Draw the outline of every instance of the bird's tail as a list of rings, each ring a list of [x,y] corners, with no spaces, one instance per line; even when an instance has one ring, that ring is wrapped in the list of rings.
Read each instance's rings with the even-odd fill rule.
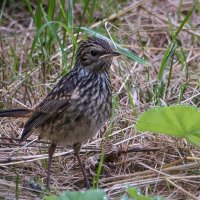
[[[9,110],[0,110],[0,117],[9,117],[22,118],[26,118],[31,116],[33,111],[30,109],[11,109]]]

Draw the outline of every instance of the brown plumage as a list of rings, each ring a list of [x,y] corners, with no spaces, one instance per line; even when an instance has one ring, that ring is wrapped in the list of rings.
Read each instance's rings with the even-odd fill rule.
[[[105,40],[94,38],[89,38],[88,40],[81,42],[76,54],[75,66],[68,74],[61,79],[43,101],[33,110],[26,109],[6,110],[0,111],[0,117],[29,117],[24,127],[20,141],[23,141],[27,139],[36,128],[40,134],[38,139],[45,139],[51,142],[49,149],[49,160],[47,180],[47,189],[50,185],[50,170],[53,154],[57,145],[73,145],[74,153],[77,158],[87,186],[89,188],[89,183],[82,165],[79,155],[81,144],[86,140],[94,136],[109,118],[111,112],[112,100],[111,86],[109,74],[110,65],[114,56],[118,56],[120,54],[113,51],[109,44]]]

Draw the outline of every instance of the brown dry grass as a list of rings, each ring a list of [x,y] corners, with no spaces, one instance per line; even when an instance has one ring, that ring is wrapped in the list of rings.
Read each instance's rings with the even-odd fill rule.
[[[160,195],[168,199],[200,199],[200,175],[199,164],[200,150],[190,145],[184,140],[148,133],[139,133],[135,131],[134,126],[137,118],[133,113],[127,93],[124,87],[125,83],[129,87],[138,114],[150,107],[156,106],[153,95],[158,72],[166,47],[171,41],[169,30],[168,15],[175,29],[192,6],[192,0],[185,0],[179,10],[179,0],[158,0],[142,1],[138,4],[134,1],[121,4],[122,10],[128,8],[128,12],[122,12],[111,16],[108,28],[111,33],[117,36],[123,45],[134,51],[140,56],[147,58],[150,64],[147,68],[131,61],[126,58],[115,60],[112,67],[112,74],[113,92],[119,100],[115,109],[114,122],[109,140],[117,152],[138,147],[144,148],[159,148],[159,151],[136,152],[119,154],[114,162],[105,162],[103,172],[100,179],[99,187],[104,189],[112,199],[118,199],[128,185],[140,188],[143,193],[150,195]],[[0,108],[19,107],[31,107],[37,104],[53,86],[56,79],[60,74],[62,69],[59,53],[57,47],[50,60],[31,68],[30,61],[28,55],[33,40],[35,27],[28,13],[19,4],[19,8],[13,8],[14,12],[9,12],[10,7],[6,8],[3,14],[3,20],[0,27],[0,55],[1,63],[0,74],[1,78],[0,85]],[[34,142],[26,146],[21,146],[15,139],[19,137],[23,123],[20,119],[0,119],[0,138],[11,138],[10,140],[1,139],[0,154],[0,199],[15,199],[16,177],[19,176],[19,199],[41,199],[45,192],[41,189],[46,181],[47,157],[47,144],[39,142]],[[179,103],[185,103],[199,107],[200,99],[199,81],[200,75],[200,16],[197,10],[191,17],[191,27],[188,23],[180,33],[180,39],[189,68],[189,76],[187,89]],[[67,190],[79,190],[83,188],[81,172],[70,148],[63,148],[59,147],[56,152],[52,168],[51,181],[54,194]],[[185,74],[180,61],[176,55],[173,65],[173,76],[168,91],[162,100],[163,104],[171,105],[179,102],[180,91],[185,81]],[[100,153],[100,146],[104,133],[108,126],[104,130],[90,141],[86,142],[81,152],[82,159],[85,160],[88,176],[91,180],[96,172],[96,162]],[[10,77],[11,67],[16,60],[18,68],[12,79]],[[51,65],[51,70],[45,76],[41,67]],[[166,82],[169,73],[166,69],[164,80]],[[37,133],[29,138],[33,140],[37,138]],[[38,56],[36,52],[34,59]],[[114,28],[115,23],[118,29]]]

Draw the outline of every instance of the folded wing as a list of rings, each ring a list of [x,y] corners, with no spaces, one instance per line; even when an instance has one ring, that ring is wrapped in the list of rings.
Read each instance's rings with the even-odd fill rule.
[[[20,140],[23,141],[27,139],[31,134],[34,130],[41,126],[46,122],[53,117],[54,117],[65,110],[69,109],[70,105],[71,107],[73,103],[73,101],[77,100],[71,98],[76,90],[76,87],[74,83],[70,79],[70,77],[66,76],[58,82],[58,83],[51,92],[35,109],[32,115],[25,124],[23,132]]]

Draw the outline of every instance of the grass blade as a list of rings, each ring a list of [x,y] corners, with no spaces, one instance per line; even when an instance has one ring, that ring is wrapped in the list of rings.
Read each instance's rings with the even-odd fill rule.
[[[0,10],[0,18],[1,20],[2,16],[5,6],[7,0],[3,0]]]
[[[42,25],[43,24],[42,17],[42,9],[41,11],[42,5],[42,0],[38,0],[38,4],[36,10],[36,12],[34,16],[35,22],[37,29],[39,29]]]
[[[68,27],[72,29],[73,27],[73,0],[68,0],[68,6],[67,13],[68,19],[67,17],[68,21],[67,19],[68,23]]]
[[[178,35],[184,26],[191,16],[193,12],[198,4],[198,1],[196,1],[196,2],[191,10],[189,10],[188,14],[185,16],[184,20],[183,20],[178,28],[178,29],[175,34],[175,36],[179,36]]]

